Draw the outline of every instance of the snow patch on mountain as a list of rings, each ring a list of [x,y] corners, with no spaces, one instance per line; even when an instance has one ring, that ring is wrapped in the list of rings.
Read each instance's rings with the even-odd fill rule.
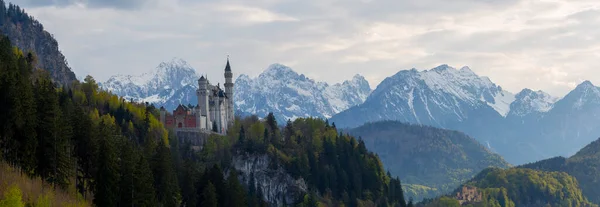
[[[371,89],[365,78],[359,75],[354,76],[353,79],[332,85],[322,82],[318,82],[294,71],[290,68],[281,64],[272,64],[262,73],[253,79],[246,75],[240,75],[235,83],[235,91],[234,96],[236,106],[239,110],[262,116],[266,116],[270,111],[274,113],[281,122],[289,119],[293,120],[299,117],[314,117],[329,118],[335,114],[354,106],[363,103],[370,93]]]
[[[530,89],[524,89],[516,95],[516,99],[511,105],[511,114],[517,116],[524,116],[529,114],[538,112],[542,113],[550,111],[558,100],[558,98],[554,97],[547,93],[542,91],[534,91]]]
[[[438,94],[442,93],[449,94],[452,96],[472,105],[477,105],[483,102],[490,106],[502,116],[506,116],[510,110],[510,105],[515,99],[514,95],[508,91],[504,91],[501,87],[497,86],[487,77],[481,77],[475,74],[470,68],[465,66],[458,70],[447,65],[442,65],[433,69],[424,71],[419,74],[421,79],[424,81],[431,90]]]
[[[167,62],[160,63],[152,72],[145,73],[136,76],[132,75],[117,75],[110,77],[105,83],[99,83],[100,87],[122,97],[138,102],[148,102],[157,105],[163,105],[171,100],[176,96],[181,97],[181,94],[175,94],[188,85],[194,85],[199,77],[191,66],[184,60],[178,58],[174,58]],[[184,94],[187,96],[196,94]],[[169,106],[171,109],[175,106]]]

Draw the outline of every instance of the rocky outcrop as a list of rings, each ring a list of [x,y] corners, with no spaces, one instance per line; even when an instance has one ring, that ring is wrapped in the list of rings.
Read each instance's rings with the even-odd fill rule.
[[[244,155],[234,156],[232,164],[235,169],[240,172],[239,180],[246,185],[250,185],[252,180],[254,181],[254,186],[255,186],[262,191],[263,199],[274,206],[288,206],[293,204],[300,199],[307,191],[307,185],[303,178],[295,179],[290,175],[280,166],[273,167],[271,159],[266,155],[249,155]]]

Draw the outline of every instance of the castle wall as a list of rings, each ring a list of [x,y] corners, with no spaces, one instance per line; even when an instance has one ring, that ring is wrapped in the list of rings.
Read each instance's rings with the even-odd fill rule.
[[[186,117],[185,115],[185,126],[183,127],[190,128],[196,128],[197,124],[196,126],[196,117],[191,115],[187,115]]]

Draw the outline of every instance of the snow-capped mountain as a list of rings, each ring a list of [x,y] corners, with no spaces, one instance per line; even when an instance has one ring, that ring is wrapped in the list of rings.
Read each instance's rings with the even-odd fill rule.
[[[331,119],[340,125],[337,126],[355,127],[369,121],[390,120],[397,120],[405,122],[429,125],[440,127],[450,127],[453,123],[462,122],[477,114],[483,113],[489,116],[497,116],[502,117],[508,114],[514,95],[493,83],[486,77],[479,77],[467,67],[456,69],[445,64],[432,69],[419,72],[415,69],[401,71],[394,75],[385,79],[373,92],[367,99],[364,104],[341,113]]]
[[[510,106],[510,111],[509,116],[514,116],[523,117],[532,114],[538,114],[547,112],[552,109],[554,105],[558,100],[558,98],[554,97],[549,94],[539,90],[538,91],[534,91],[530,89],[524,89],[515,96],[515,100]]]
[[[260,117],[264,117],[270,112],[274,112],[280,122],[301,117],[317,117],[328,118],[333,115],[363,102],[371,92],[371,88],[365,78],[359,75],[354,76],[353,79],[332,85],[322,82],[315,81],[295,72],[290,68],[280,64],[273,64],[257,77],[253,78],[243,74],[238,77],[234,84],[236,113],[242,115],[256,114]],[[167,62],[162,63],[151,72],[137,76],[129,75],[118,75],[110,77],[105,83],[99,83],[101,87],[127,99],[132,99],[137,102],[147,102],[172,110],[180,104],[197,105],[196,90],[198,89],[197,80],[199,76],[189,64],[183,60],[175,58]]]
[[[257,77],[251,78],[246,75],[240,75],[235,82],[235,95],[234,99],[238,110],[262,117],[273,111],[277,118],[280,122],[301,117],[314,117],[329,118],[335,114],[351,107],[362,103],[371,92],[371,88],[365,78],[359,75],[354,76],[352,80],[332,85],[322,82],[317,82],[301,74],[296,73],[289,67],[279,64],[273,64]]]
[[[100,87],[112,92],[129,100],[132,99],[137,102],[148,102],[157,105],[164,105],[168,108],[174,108],[180,103],[186,103],[193,100],[197,101],[195,98],[195,91],[197,87],[194,85],[199,77],[194,70],[185,60],[174,58],[167,62],[160,63],[152,72],[142,74],[137,76],[129,75],[116,75],[111,77],[105,82],[100,84]]]
[[[506,160],[514,164],[520,164],[556,156],[568,156],[595,139],[600,135],[600,89],[588,81],[582,83],[562,99],[556,98],[542,91],[524,90],[514,95],[495,84],[486,77],[480,77],[467,67],[457,69],[444,65],[429,70],[419,71],[415,69],[401,71],[381,82],[364,103],[351,108],[333,116],[329,121],[342,128],[350,128],[359,126],[365,123],[384,120],[395,120],[410,123],[428,125],[462,131],[477,139],[485,145],[504,156]]]

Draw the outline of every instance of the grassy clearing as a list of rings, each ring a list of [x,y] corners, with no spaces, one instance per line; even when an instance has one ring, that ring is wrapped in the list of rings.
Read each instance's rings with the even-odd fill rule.
[[[0,207],[9,206],[25,206],[23,205],[38,207],[62,206],[73,207],[84,207],[91,206],[89,201],[87,201],[77,194],[73,186],[72,188],[66,190],[56,189],[52,186],[48,185],[39,178],[31,178],[20,172],[20,170],[14,168],[5,163],[0,162]]]

